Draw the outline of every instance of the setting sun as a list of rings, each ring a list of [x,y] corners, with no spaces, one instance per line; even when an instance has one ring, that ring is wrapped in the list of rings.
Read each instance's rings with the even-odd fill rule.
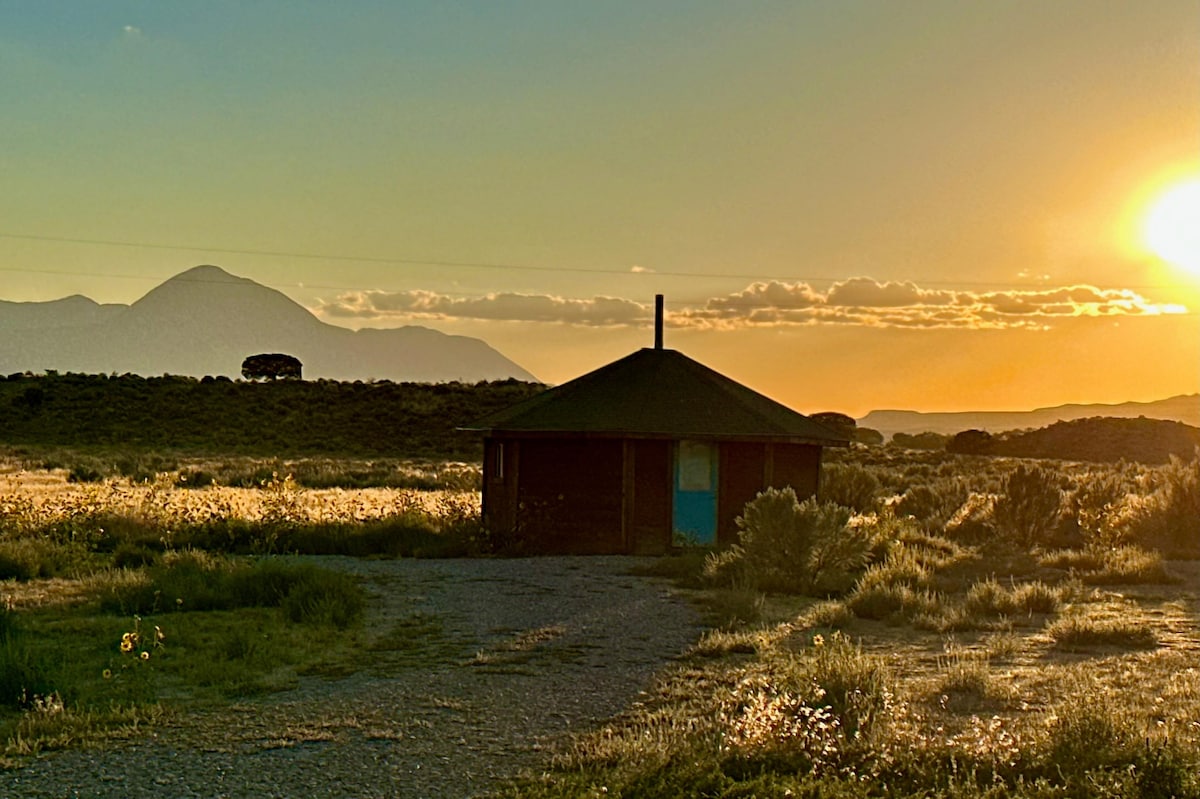
[[[1200,179],[1193,179],[1176,185],[1166,191],[1152,203],[1146,215],[1143,227],[1144,241],[1150,250],[1165,261],[1200,274]]]

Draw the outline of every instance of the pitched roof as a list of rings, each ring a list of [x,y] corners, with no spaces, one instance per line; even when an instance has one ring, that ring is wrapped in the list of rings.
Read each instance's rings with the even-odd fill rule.
[[[846,446],[847,438],[778,403],[673,350],[646,348],[506,409],[491,414],[462,429],[486,432],[570,433],[605,436],[748,439],[772,439],[829,446]]]

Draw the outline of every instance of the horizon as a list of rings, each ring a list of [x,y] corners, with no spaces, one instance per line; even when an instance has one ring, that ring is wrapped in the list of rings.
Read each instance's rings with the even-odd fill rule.
[[[204,262],[282,292],[325,322],[349,328],[417,325],[482,339],[545,382],[559,384],[651,343],[654,294],[667,297],[666,344],[797,410],[983,412],[1152,401],[1200,391],[1200,204],[1185,190],[1200,178],[1200,8],[1195,2],[1116,3],[1098,13],[1086,2],[966,5],[940,0],[905,9],[886,3],[735,7],[719,2],[555,6],[524,1],[501,7],[210,4],[197,11],[126,1],[0,8],[0,68],[15,78],[4,90],[13,120],[0,135],[7,154],[0,249],[1,300],[43,303],[77,294],[101,303],[130,304],[171,277]]]

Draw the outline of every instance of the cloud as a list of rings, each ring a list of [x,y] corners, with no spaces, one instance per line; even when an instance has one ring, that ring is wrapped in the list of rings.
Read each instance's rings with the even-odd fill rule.
[[[141,28],[133,25],[127,25],[123,26],[123,33],[126,37],[133,38],[141,37],[143,32]]]
[[[501,321],[554,322],[590,326],[622,326],[643,324],[654,317],[650,306],[624,299],[600,296],[589,299],[572,299],[553,296],[515,293],[494,293],[476,297],[456,297],[423,290],[397,292],[368,291],[347,293],[318,306],[318,312],[333,317],[350,317],[380,319],[399,317],[425,319],[468,319]]]
[[[921,329],[1047,329],[1066,319],[1084,317],[1153,316],[1188,312],[1180,305],[1155,304],[1130,289],[1103,289],[1086,285],[982,292],[923,288],[911,282],[878,281],[866,276],[835,282],[824,292],[805,282],[770,281],[753,283],[744,289],[684,307],[673,307],[667,315],[667,324],[674,328],[733,329],[829,325]],[[654,317],[651,305],[620,298],[600,296],[587,299],[520,293],[493,293],[475,297],[451,296],[423,290],[395,292],[367,291],[345,293],[316,307],[318,313],[327,317],[356,318],[380,321],[407,319],[443,320],[458,319],[552,323],[597,327],[646,326]]]
[[[1103,289],[1082,285],[1055,288],[982,292],[922,288],[911,282],[878,281],[863,276],[833,283],[827,291],[819,291],[807,283],[774,281],[752,284],[748,289],[708,300],[704,305],[672,314],[671,323],[676,326],[725,329],[750,327],[832,325],[926,329],[1044,329],[1061,320],[1074,317],[1142,316],[1187,312],[1183,306],[1156,304],[1128,289]]]

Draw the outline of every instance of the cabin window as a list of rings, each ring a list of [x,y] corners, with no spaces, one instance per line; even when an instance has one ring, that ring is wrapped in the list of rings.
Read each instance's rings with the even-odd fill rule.
[[[713,446],[709,443],[684,440],[679,443],[678,456],[678,488],[682,491],[712,491],[712,466],[715,454]]]
[[[501,482],[504,480],[504,446],[503,442],[497,442],[493,445],[492,452],[492,473],[494,481]]]

